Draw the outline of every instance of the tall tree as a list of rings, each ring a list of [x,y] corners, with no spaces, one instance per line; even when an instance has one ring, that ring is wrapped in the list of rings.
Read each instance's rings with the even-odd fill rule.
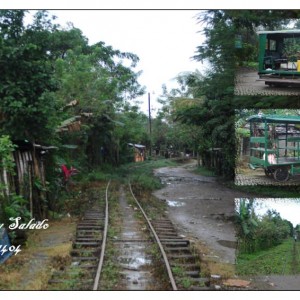
[[[104,160],[111,163],[118,164],[119,160],[120,142],[118,138],[122,124],[118,121],[119,115],[122,111],[130,109],[132,101],[145,92],[138,82],[139,72],[135,72],[134,68],[139,60],[137,56],[131,53],[124,52],[114,49],[103,42],[99,42],[91,46],[85,44],[85,40],[72,26],[69,30],[62,33],[67,39],[69,46],[63,44],[64,54],[58,56],[55,65],[56,76],[60,81],[60,88],[56,94],[58,101],[64,105],[73,100],[77,100],[77,105],[73,108],[66,111],[65,118],[84,115],[89,117],[85,119],[84,135],[81,135],[81,154],[85,153],[88,159],[89,166],[95,166],[101,164]],[[56,45],[56,52],[60,53],[59,41]],[[125,66],[125,62],[129,63],[129,67]]]
[[[192,85],[191,82],[203,77],[198,70],[193,73],[183,73],[178,75],[176,79],[179,87],[168,91],[165,85],[163,88],[163,95],[159,98],[159,102],[163,105],[158,115],[153,123],[153,131],[154,143],[157,149],[160,150],[175,152],[192,152],[195,154],[201,151],[201,147],[203,142],[203,136],[201,124],[197,124],[190,120],[192,119],[190,112],[195,111],[203,104],[203,96],[199,90],[199,86]],[[161,130],[162,127],[165,130]]]
[[[51,128],[56,109],[56,103],[52,93],[57,89],[57,84],[53,77],[53,70],[50,58],[45,47],[38,38],[43,30],[37,31],[24,27],[23,20],[26,12],[17,10],[9,11],[2,10],[0,13],[0,64],[1,73],[0,80],[0,133],[5,134],[9,134],[15,139],[25,139],[42,141],[46,140],[51,136],[53,132]]]

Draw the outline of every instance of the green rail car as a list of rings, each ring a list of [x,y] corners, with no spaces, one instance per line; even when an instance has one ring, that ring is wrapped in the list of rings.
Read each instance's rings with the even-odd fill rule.
[[[260,114],[251,116],[247,120],[250,124],[250,152],[249,167],[252,169],[263,168],[266,176],[272,177],[277,181],[286,181],[293,175],[300,174],[300,131],[297,129],[300,128],[300,116],[266,115]]]
[[[258,32],[259,40],[259,54],[258,58],[259,66],[258,70],[259,80],[265,81],[265,85],[276,86],[300,86],[300,30],[282,30],[278,31],[262,31]]]

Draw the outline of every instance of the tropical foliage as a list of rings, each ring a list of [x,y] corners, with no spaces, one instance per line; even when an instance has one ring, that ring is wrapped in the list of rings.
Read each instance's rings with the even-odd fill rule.
[[[254,199],[240,199],[236,200],[236,218],[238,245],[238,250],[240,254],[247,253],[252,253],[270,248],[280,244],[289,237],[293,236],[294,229],[292,223],[282,218],[278,212],[274,210],[269,210],[262,216],[257,215],[255,208],[258,204]]]
[[[55,18],[46,11],[37,11],[30,24],[25,25],[25,17],[29,12],[22,10],[0,10],[0,17],[0,132],[1,142],[0,151],[1,171],[13,176],[14,166],[8,165],[12,154],[14,141],[27,141],[35,145],[55,146],[48,153],[45,161],[47,184],[50,192],[45,203],[52,209],[57,198],[56,193],[62,187],[58,179],[60,175],[60,164],[73,165],[83,173],[106,164],[117,165],[130,159],[128,155],[127,143],[148,143],[147,130],[147,118],[137,107],[135,102],[144,93],[144,89],[138,82],[139,72],[135,70],[139,60],[137,55],[115,49],[101,41],[93,45],[89,44],[87,39],[79,29],[70,24],[65,28],[52,22]],[[11,201],[21,207],[25,206],[20,198],[16,197]],[[8,206],[18,208],[7,200],[1,212],[7,211]],[[1,189],[2,194],[9,187],[3,178]],[[38,190],[41,185],[34,185]]]
[[[128,143],[145,144],[149,149],[152,145],[158,154],[164,153],[168,156],[175,152],[192,153],[199,156],[204,165],[209,165],[212,151],[218,150],[219,165],[216,172],[228,179],[234,178],[235,162],[235,108],[242,103],[243,107],[260,108],[272,108],[273,104],[286,103],[280,97],[272,100],[266,97],[258,100],[253,97],[240,100],[233,96],[236,61],[252,59],[256,55],[253,48],[255,30],[260,27],[271,29],[286,25],[290,19],[300,16],[298,11],[250,11],[212,10],[203,11],[198,16],[199,27],[202,26],[205,42],[197,47],[194,60],[206,62],[208,67],[205,73],[197,71],[179,74],[177,78],[179,88],[169,91],[164,86],[161,98],[162,108],[152,121],[153,129],[150,137],[147,116],[138,109],[137,102],[145,91],[138,81],[140,73],[137,69],[139,59],[136,54],[122,51],[106,44],[101,40],[92,45],[79,29],[70,24],[64,28],[54,22],[55,18],[46,11],[37,11],[29,25],[24,22],[28,12],[24,10],[0,10],[0,135],[4,144],[9,145],[6,137],[10,135],[10,142],[25,140],[35,144],[56,146],[48,154],[45,162],[48,188],[53,192],[58,190],[57,179],[61,164],[74,165],[82,174],[100,168],[117,166],[132,159],[127,147]],[[237,34],[242,36],[242,49],[234,49],[234,42]],[[54,193],[49,193],[48,198],[43,200],[50,208],[55,201],[51,198]]]

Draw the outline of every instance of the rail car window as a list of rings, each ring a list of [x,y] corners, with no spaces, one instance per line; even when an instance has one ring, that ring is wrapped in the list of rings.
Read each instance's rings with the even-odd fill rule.
[[[274,40],[269,40],[269,50],[274,51],[276,51],[276,41]]]
[[[289,60],[290,61],[296,61],[299,59],[300,51],[300,38],[298,37],[294,37],[292,38],[284,38],[283,43],[283,53]]]

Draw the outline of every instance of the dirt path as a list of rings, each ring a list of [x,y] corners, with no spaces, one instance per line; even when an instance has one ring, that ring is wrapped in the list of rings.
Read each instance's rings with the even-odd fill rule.
[[[68,258],[71,247],[71,242],[74,232],[75,232],[76,220],[69,219],[65,219],[60,221],[49,221],[49,228],[45,230],[32,232],[29,237],[27,243],[27,247],[23,246],[20,254],[13,256],[0,266],[0,272],[5,268],[9,271],[0,283],[0,289],[19,290],[42,290],[46,289],[48,279],[50,279],[52,264],[54,263],[53,259],[56,258],[57,262]]]
[[[167,201],[168,207],[168,212],[171,219],[178,227],[182,234],[191,236],[205,244],[209,249],[208,257],[216,261],[229,264],[235,264],[235,253],[236,243],[235,230],[233,222],[234,212],[234,199],[248,196],[243,193],[229,189],[217,182],[215,178],[198,175],[193,174],[190,170],[195,167],[195,161],[191,164],[187,164],[179,167],[169,167],[157,169],[154,175],[160,177],[161,181],[167,184],[165,188],[155,192],[154,195],[160,199]]]
[[[300,275],[284,275],[286,276],[278,275],[270,275],[268,276],[264,276],[256,277],[251,279],[252,281],[250,287],[254,290],[262,290],[266,291],[270,290],[287,291],[299,291],[300,289]]]
[[[233,273],[228,274],[226,269],[218,267],[215,268],[216,274],[220,274],[222,277],[233,278],[231,288],[255,290],[299,290],[300,275],[282,276],[253,276],[240,281],[235,275],[235,245],[236,241],[234,223],[233,225],[234,207],[234,199],[244,197],[253,197],[253,195],[249,195],[225,187],[213,178],[194,174],[190,171],[195,167],[195,162],[178,167],[157,169],[155,173],[163,182],[167,184],[164,188],[155,192],[154,195],[160,199],[167,201],[168,205],[168,212],[171,219],[182,234],[193,238],[196,244],[198,242],[207,246],[207,250],[203,259],[210,262],[214,261],[216,266],[226,263],[227,266],[232,266]],[[214,270],[212,266],[210,271]],[[243,285],[239,285],[241,281]]]

